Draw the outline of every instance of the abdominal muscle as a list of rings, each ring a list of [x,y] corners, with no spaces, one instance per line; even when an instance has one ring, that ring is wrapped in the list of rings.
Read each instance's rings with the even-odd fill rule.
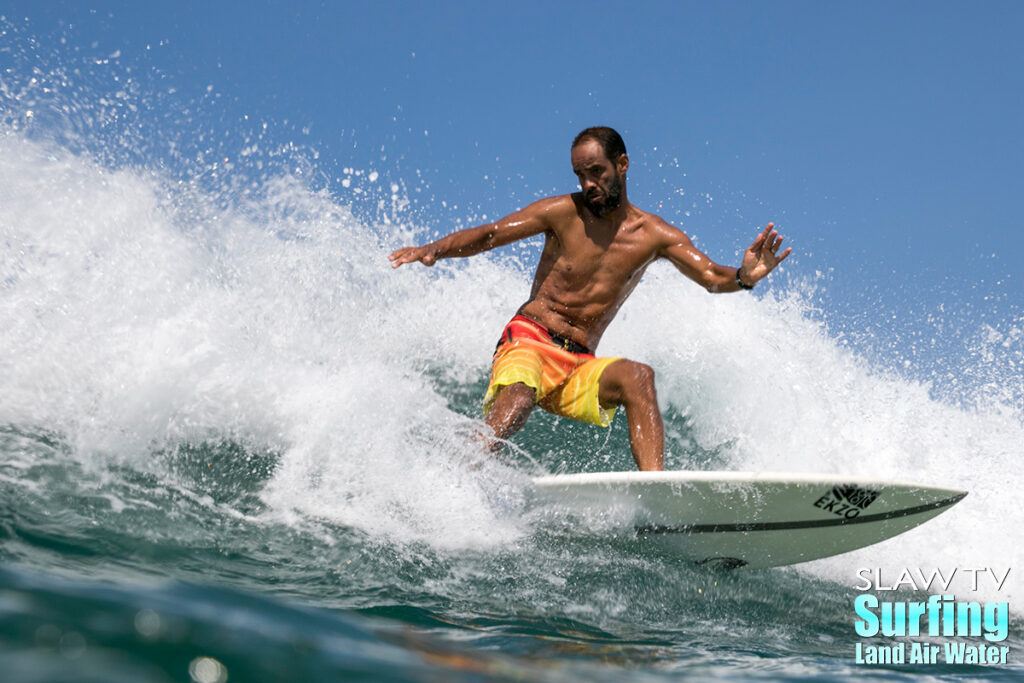
[[[593,351],[607,327],[614,318],[619,309],[640,278],[639,270],[624,283],[607,283],[596,275],[581,282],[582,286],[567,282],[553,282],[561,279],[551,274],[541,281],[541,271],[535,281],[532,298],[519,309],[518,313],[530,317],[543,325],[550,331],[582,344]]]
[[[644,221],[635,221],[628,229],[620,228],[609,234],[596,225],[589,229],[578,213],[564,225],[548,233],[533,282],[530,299],[519,309],[519,313],[535,320],[553,332],[573,340],[593,350],[623,303],[635,287],[645,269],[656,258],[656,251],[650,237],[643,228]]]

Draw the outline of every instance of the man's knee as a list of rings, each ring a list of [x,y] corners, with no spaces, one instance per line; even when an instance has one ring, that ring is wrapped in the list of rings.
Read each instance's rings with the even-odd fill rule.
[[[609,366],[602,378],[602,389],[601,396],[602,400],[611,403],[623,404],[633,400],[654,398],[655,392],[655,372],[649,365],[625,359],[621,359]]]
[[[531,405],[534,404],[534,398],[537,394],[533,387],[521,382],[517,382],[514,384],[510,384],[502,388],[502,393],[507,393],[515,397],[516,402],[526,402]]]
[[[632,370],[633,378],[636,388],[640,390],[653,391],[655,384],[655,371],[651,366],[641,363],[634,363]]]
[[[633,361],[625,361],[625,365],[621,370],[621,383],[627,394],[644,393],[648,393],[654,391],[655,381],[655,373],[652,367],[646,364]]]

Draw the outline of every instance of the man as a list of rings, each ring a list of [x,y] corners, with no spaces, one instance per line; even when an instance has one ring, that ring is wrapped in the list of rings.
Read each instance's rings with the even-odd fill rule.
[[[792,252],[790,248],[779,254],[782,239],[769,223],[744,254],[740,268],[718,265],[697,249],[683,232],[661,219],[630,204],[625,186],[629,160],[621,136],[609,127],[583,129],[571,146],[571,162],[582,192],[543,199],[496,222],[461,230],[424,246],[399,248],[389,256],[393,267],[417,261],[431,267],[439,258],[466,257],[544,232],[545,242],[529,298],[504,330],[494,356],[490,382],[484,402],[487,422],[497,439],[507,439],[523,425],[536,404],[559,415],[607,427],[617,406],[625,407],[633,457],[640,470],[664,470],[664,429],[656,397],[653,371],[649,366],[622,358],[597,358],[592,353],[610,322],[652,261],[663,257],[711,293],[751,289]]]

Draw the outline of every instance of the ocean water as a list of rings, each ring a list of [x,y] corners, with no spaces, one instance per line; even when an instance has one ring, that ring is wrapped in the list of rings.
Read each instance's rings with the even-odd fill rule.
[[[529,251],[495,253],[456,263],[391,270],[385,255],[400,245],[429,238],[432,231],[403,209],[403,186],[353,171],[353,182],[331,191],[309,180],[317,160],[245,140],[238,155],[198,154],[179,167],[151,153],[188,130],[128,129],[149,96],[127,85],[112,96],[87,78],[60,90],[64,70],[5,73],[0,90],[0,668],[4,681],[550,680],[807,679],[956,677],[1007,680],[1024,675],[1021,566],[1024,319],[956,331],[972,349],[955,378],[910,376],[834,331],[815,308],[817,282],[794,279],[748,296],[711,297],[668,268],[652,267],[602,342],[601,353],[630,356],[654,365],[667,429],[667,468],[815,472],[901,479],[968,489],[968,498],[926,525],[871,548],[790,568],[714,573],[643,546],[627,530],[575,529],[530,501],[530,477],[541,473],[632,469],[623,417],[607,430],[569,423],[538,411],[501,458],[482,458],[474,443],[495,338],[529,290]],[[899,637],[864,639],[855,634],[853,604],[861,568],[880,570],[890,586],[905,568],[960,570],[952,589],[960,599],[1009,603],[1008,662],[994,665],[855,663],[856,645],[903,642]],[[1011,571],[1004,585],[967,582],[969,567]],[[903,588],[896,600],[920,600],[926,593]],[[931,639],[978,644],[979,637]]]

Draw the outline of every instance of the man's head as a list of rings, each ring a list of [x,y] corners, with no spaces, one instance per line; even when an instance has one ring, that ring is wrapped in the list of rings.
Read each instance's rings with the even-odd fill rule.
[[[592,127],[581,131],[572,142],[571,157],[573,170],[579,180],[585,203],[594,214],[600,216],[608,214],[620,205],[625,194],[625,174],[628,169],[629,162],[624,143],[620,135],[610,127]]]

